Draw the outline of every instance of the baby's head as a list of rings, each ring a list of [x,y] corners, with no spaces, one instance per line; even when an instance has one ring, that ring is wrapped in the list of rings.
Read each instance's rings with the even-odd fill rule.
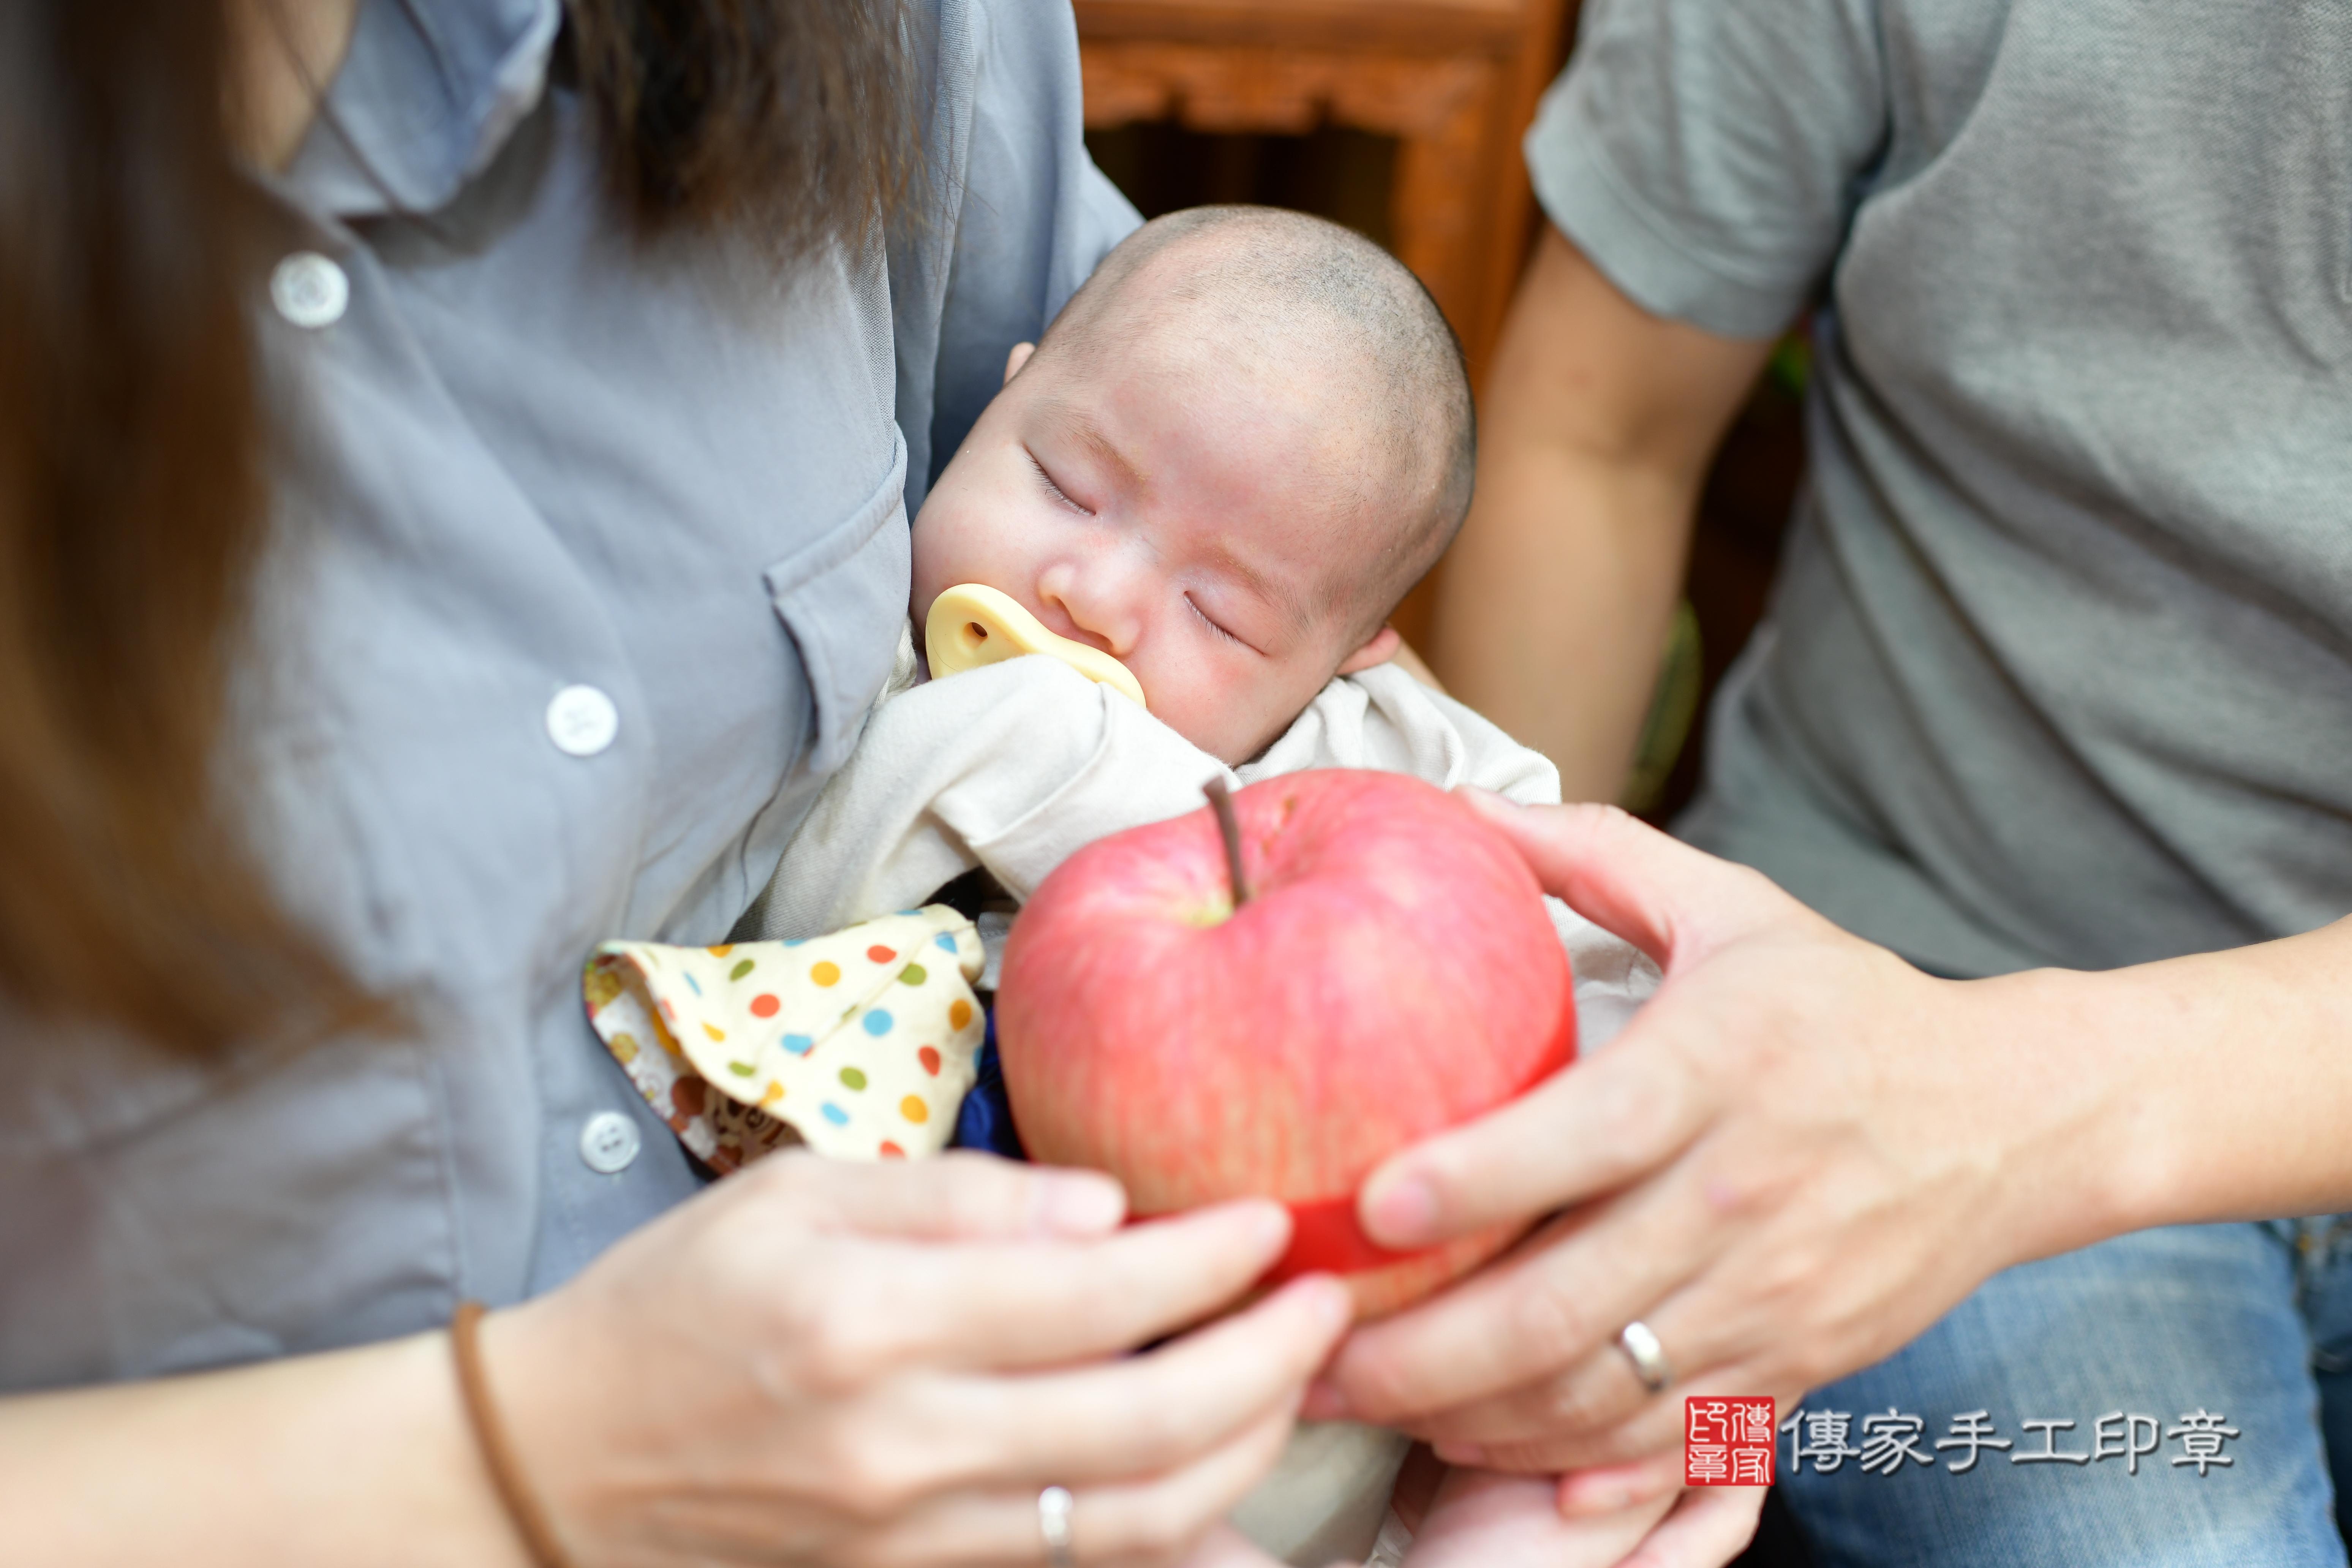
[[[1119,658],[1139,680],[1152,712],[1204,750],[1238,763],[1274,740],[1332,678],[1386,659],[1397,642],[1386,617],[1448,544],[1469,505],[1474,454],[1473,413],[1460,348],[1436,306],[1411,273],[1369,240],[1323,220],[1274,209],[1213,206],[1173,214],[1148,225],[1113,251],[1035,346],[1013,350],[1005,382],[932,490],[914,527],[914,612],[919,624],[944,588],[974,581],[1010,594],[1052,630]]]

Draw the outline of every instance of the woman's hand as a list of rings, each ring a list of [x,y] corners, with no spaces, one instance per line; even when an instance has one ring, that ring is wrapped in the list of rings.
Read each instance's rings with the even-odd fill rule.
[[[679,1563],[1036,1564],[1045,1560],[1036,1499],[1049,1484],[1073,1490],[1073,1552],[1085,1566],[1265,1562],[1216,1522],[1270,1467],[1287,1435],[1302,1389],[1346,1325],[1348,1296],[1329,1279],[1304,1279],[1234,1316],[1124,1360],[1125,1352],[1204,1319],[1244,1291],[1286,1244],[1287,1218],[1273,1203],[1244,1203],[1122,1230],[1120,1193],[1108,1179],[968,1155],[862,1167],[789,1154],[766,1161],[622,1243],[572,1286],[488,1321],[485,1343],[490,1379],[520,1459],[581,1568]]]
[[[1479,806],[1514,838],[1548,889],[1661,961],[1665,983],[1616,1043],[1509,1107],[1396,1156],[1367,1181],[1359,1211],[1368,1233],[1390,1246],[1419,1247],[1497,1222],[1559,1212],[1515,1252],[1430,1303],[1354,1334],[1307,1409],[1404,1426],[1455,1462],[1519,1471],[1567,1471],[1560,1504],[1570,1513],[1619,1509],[1677,1487],[1685,1394],[1772,1395],[1786,1410],[1805,1389],[1890,1354],[1998,1268],[2124,1228],[2108,1196],[2129,1176],[2109,1130],[2130,1121],[2130,1072],[2100,1070],[2011,1026],[2035,977],[1964,984],[1936,980],[1811,914],[1752,871],[1711,859],[1604,807],[1516,808],[1487,798]],[[1667,1393],[1648,1394],[1613,1340],[1634,1319],[1658,1334],[1675,1374]],[[1682,1510],[1661,1529],[1707,1535],[1687,1513],[1722,1523],[1724,1509]]]

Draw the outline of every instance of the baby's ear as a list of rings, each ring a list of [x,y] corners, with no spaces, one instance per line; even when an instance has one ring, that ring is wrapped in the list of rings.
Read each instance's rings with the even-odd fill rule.
[[[1029,342],[1015,343],[1009,354],[1004,374],[1004,382],[1007,385],[1034,352],[1036,343]]]
[[[1402,645],[1401,636],[1392,626],[1384,624],[1370,639],[1339,666],[1336,674],[1349,675],[1387,661],[1393,657]]]

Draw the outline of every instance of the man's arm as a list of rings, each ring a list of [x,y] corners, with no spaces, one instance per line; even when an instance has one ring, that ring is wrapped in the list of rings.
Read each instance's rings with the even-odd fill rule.
[[[1662,661],[1700,489],[1713,452],[1767,360],[1772,342],[1727,339],[1643,311],[1556,229],[1547,226],[1514,303],[1482,403],[1476,500],[1441,582],[1432,653],[1451,690],[1559,764],[1565,798],[1614,800],[1624,784]]]

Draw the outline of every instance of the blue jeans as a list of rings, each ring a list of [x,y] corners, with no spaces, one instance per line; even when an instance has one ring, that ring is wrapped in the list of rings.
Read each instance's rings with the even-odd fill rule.
[[[2352,1480],[2352,1218],[2173,1227],[2133,1235],[1999,1274],[1895,1357],[1810,1394],[1780,1438],[1781,1489],[1822,1568],[1978,1565],[1987,1568],[2251,1564],[2267,1568],[2343,1568],[2347,1559],[2333,1517],[2337,1479]],[[2084,1462],[2013,1460],[2043,1452],[2095,1457]]]

